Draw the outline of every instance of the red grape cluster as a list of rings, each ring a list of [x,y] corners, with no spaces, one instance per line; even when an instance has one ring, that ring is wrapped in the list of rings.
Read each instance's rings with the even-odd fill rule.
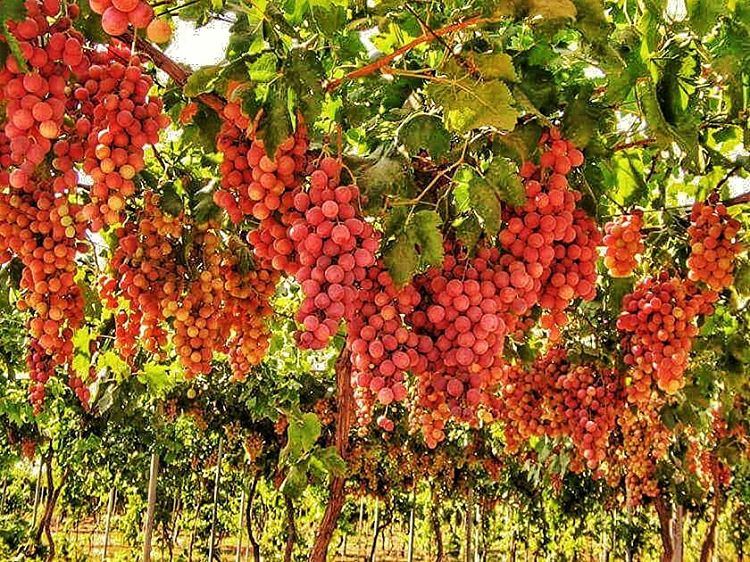
[[[229,352],[229,360],[233,375],[236,380],[244,380],[251,367],[261,362],[269,346],[270,334],[267,322],[273,311],[268,300],[273,296],[279,277],[279,273],[271,269],[256,268],[244,270],[232,254],[225,253],[222,274],[225,280],[224,286],[225,292],[224,316],[228,319],[227,324],[231,331],[227,344]]]
[[[146,29],[154,18],[154,11],[148,3],[142,0],[89,0],[89,4],[92,11],[102,16],[102,27],[106,33],[112,36],[119,36],[123,34],[127,31],[129,25],[133,25],[136,29]]]
[[[511,452],[517,451],[522,443],[535,436],[542,436],[551,432],[549,424],[555,420],[550,418],[548,402],[558,378],[564,377],[570,367],[565,349],[554,347],[538,357],[527,369],[520,365],[504,365],[501,373],[499,417],[503,420],[506,446]],[[559,428],[552,430],[559,433]]]
[[[104,226],[118,223],[127,198],[135,193],[134,176],[144,168],[144,146],[158,142],[159,133],[169,122],[168,118],[162,111],[162,100],[147,95],[153,84],[151,77],[144,72],[139,57],[130,57],[128,64],[120,63],[110,51],[93,54],[94,60],[82,85],[75,89],[74,97],[85,106],[90,107],[92,112],[83,170],[94,180],[90,190],[90,202],[84,207],[84,217],[91,222],[90,228],[96,231]]]
[[[729,216],[726,206],[722,204],[713,205],[697,202],[692,206],[691,217],[691,224],[688,230],[691,242],[691,251],[688,261],[689,272],[688,276],[691,281],[705,283],[713,290],[719,291],[728,287],[732,284],[734,279],[733,274],[736,256],[741,250],[741,245],[737,238],[740,227],[739,221]]]
[[[301,173],[305,165],[305,157],[307,150],[306,129],[301,125],[294,136],[288,138],[278,147],[275,157],[269,157],[266,152],[263,140],[252,135],[248,138],[247,128],[249,121],[240,111],[239,106],[229,102],[225,107],[225,119],[217,140],[217,147],[222,152],[224,159],[220,167],[221,179],[221,189],[215,192],[214,197],[215,202],[226,211],[234,223],[240,223],[244,216],[249,215],[259,221],[269,218],[274,212],[280,210],[284,193],[299,186]]]
[[[499,238],[502,248],[517,260],[513,267],[526,282],[524,299],[528,309],[537,304],[552,313],[543,318],[543,327],[553,328],[565,322],[563,311],[575,297],[591,300],[595,295],[597,247],[600,241],[600,235],[595,223],[583,211],[575,207],[581,196],[579,192],[569,189],[567,174],[583,163],[583,154],[571,143],[561,138],[559,131],[553,129],[543,135],[539,142],[543,150],[539,165],[526,161],[520,172],[525,184],[526,202],[521,208],[505,208],[504,217],[507,226],[500,232]],[[519,310],[522,315],[527,310]]]
[[[351,351],[352,379],[358,408],[359,426],[364,429],[368,425],[374,402],[386,407],[395,402],[403,402],[407,397],[405,377],[408,370],[424,371],[424,358],[416,350],[419,339],[406,325],[403,318],[412,312],[420,300],[420,295],[412,285],[397,288],[386,270],[379,263],[368,270],[366,279],[362,280],[358,295],[361,306],[348,325],[348,346]],[[378,426],[387,431],[393,430],[394,422],[384,415],[378,419]]]
[[[611,434],[614,429],[624,404],[619,375],[611,369],[602,369],[588,364],[573,365],[566,372],[562,372],[554,383],[553,406],[556,420],[562,423],[562,434],[568,437],[575,447],[579,457],[571,466],[575,469],[575,464],[580,464],[591,470],[597,469],[606,458]]]
[[[420,419],[427,444],[433,448],[443,438],[445,421],[452,418],[473,423],[478,421],[478,412],[483,420],[491,415],[494,389],[498,381],[501,354],[508,329],[504,316],[510,313],[519,293],[512,285],[512,278],[501,263],[497,249],[480,248],[473,259],[457,246],[447,241],[445,258],[442,268],[433,268],[414,279],[414,285],[422,296],[417,309],[407,317],[407,322],[419,338],[417,351],[426,357],[425,371],[416,373],[418,381],[419,408],[423,410]]]
[[[701,293],[693,282],[674,277],[670,278],[668,273],[664,272],[655,278],[648,278],[637,285],[633,293],[626,295],[623,300],[623,310],[617,321],[617,327],[622,336],[621,345],[626,354],[624,359],[628,367],[629,383],[625,389],[630,402],[639,403],[648,402],[651,396],[653,379],[661,390],[670,394],[677,392],[685,385],[684,375],[693,341],[698,332],[696,322],[699,316],[711,314],[717,296],[714,292]]]
[[[656,476],[657,463],[667,455],[671,439],[671,433],[661,421],[658,403],[651,403],[635,409],[626,408],[617,419],[622,436],[623,443],[612,456],[612,460],[620,470],[611,472],[610,479],[611,483],[615,483],[617,477],[623,473],[627,495],[627,506],[636,507],[642,502],[643,497],[656,497],[660,492]]]
[[[606,249],[605,253],[604,262],[612,277],[628,277],[632,275],[638,263],[637,258],[644,250],[642,231],[643,223],[641,210],[632,212],[634,213],[622,215],[605,225],[605,234],[603,242]]]
[[[91,395],[90,390],[79,376],[71,369],[68,376],[68,385],[73,390],[84,409],[88,410]]]
[[[311,174],[309,192],[298,192],[294,197],[294,207],[302,216],[289,228],[288,237],[293,241],[299,267],[295,276],[301,286],[304,299],[297,313],[297,319],[302,328],[298,336],[300,346],[307,349],[322,349],[337,331],[341,320],[351,320],[358,304],[357,292],[359,284],[366,278],[367,269],[375,263],[375,253],[379,246],[379,238],[371,225],[363,220],[357,209],[359,189],[352,185],[340,185],[341,162],[327,156]]]
[[[85,72],[88,63],[82,48],[82,36],[71,28],[70,18],[60,17],[52,24],[48,19],[58,17],[60,10],[60,1],[50,0],[44,3],[32,1],[26,2],[27,16],[22,22],[7,22],[9,30],[17,40],[28,68],[26,72],[21,70],[14,56],[7,57],[4,67],[0,69],[0,101],[4,102],[6,147],[3,159],[9,165],[3,166],[8,173],[7,183],[14,188],[24,188],[32,181],[36,168],[52,150],[53,142],[63,133],[68,97],[68,86],[73,75]],[[77,178],[71,170],[55,179],[59,191],[75,186]]]
[[[115,313],[116,329],[115,333],[119,352],[125,358],[133,357],[137,344],[142,341],[145,348],[156,354],[166,343],[166,333],[162,325],[167,310],[174,313],[177,307],[177,297],[183,290],[185,271],[179,266],[177,244],[183,234],[183,216],[173,217],[160,211],[160,196],[148,191],[144,196],[143,211],[137,221],[128,222],[117,231],[118,244],[109,263],[111,275],[101,280],[101,291],[105,304],[112,309],[119,308],[118,297],[124,298],[128,307]]]

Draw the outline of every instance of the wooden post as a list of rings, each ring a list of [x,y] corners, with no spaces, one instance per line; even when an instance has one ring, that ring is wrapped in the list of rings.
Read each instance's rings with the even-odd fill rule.
[[[33,508],[32,529],[36,528],[36,523],[37,519],[39,502],[40,502],[41,486],[42,468],[43,458],[40,456],[35,489]]]
[[[243,535],[243,524],[244,518],[245,500],[246,492],[243,485],[240,505],[238,527],[238,539],[236,551],[236,562],[241,562],[242,541]]]
[[[413,555],[415,528],[415,513],[416,491],[416,485],[415,485],[412,492],[412,504],[409,517],[408,542],[407,553],[407,562],[413,562]]]
[[[219,492],[221,463],[222,461],[222,440],[219,436],[217,456],[217,463],[215,473],[211,526],[210,533],[209,546],[208,561],[211,562],[214,560],[215,536],[215,529],[217,517],[217,508]]]
[[[376,497],[375,504],[374,520],[373,529],[373,537],[371,554],[370,558],[370,562],[376,562],[377,539],[378,535],[379,522],[380,516],[379,501]]]
[[[360,501],[359,512],[359,517],[357,527],[358,553],[359,556],[362,557],[364,553],[363,528],[363,524],[365,501],[363,497]]]
[[[472,508],[473,502],[473,491],[470,489],[467,496],[467,502],[465,514],[465,562],[473,562],[472,557],[472,543],[473,533],[472,529],[473,519],[473,512]]]
[[[153,451],[151,458],[148,492],[148,502],[146,518],[144,525],[144,535],[143,554],[142,558],[143,562],[150,562],[151,558],[151,548],[156,498],[157,479],[159,467],[159,458],[157,452]]]
[[[106,561],[109,543],[111,524],[111,519],[116,500],[116,489],[113,485],[110,490],[105,523],[105,530],[102,560]]]

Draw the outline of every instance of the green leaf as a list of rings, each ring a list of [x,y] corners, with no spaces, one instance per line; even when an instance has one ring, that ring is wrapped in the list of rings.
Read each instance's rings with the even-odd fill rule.
[[[440,266],[443,262],[444,255],[443,240],[442,234],[439,228],[442,222],[440,215],[436,212],[432,210],[422,210],[415,213],[413,219],[415,236],[420,248],[420,261],[422,265],[435,266]]]
[[[408,230],[399,235],[394,243],[388,247],[384,255],[384,262],[389,271],[394,282],[398,286],[403,285],[410,281],[416,271],[419,264],[419,259],[415,247],[415,242]]]
[[[720,16],[728,12],[726,0],[686,0],[685,4],[687,9],[689,22],[692,29],[700,36],[704,35],[713,28]]]
[[[326,74],[314,50],[300,48],[289,51],[284,72],[285,79],[294,95],[294,105],[302,114],[307,123],[313,123],[321,113],[323,100],[325,96],[321,79]]]
[[[366,208],[371,211],[382,208],[388,196],[395,198],[411,196],[413,188],[411,179],[406,170],[402,161],[384,155],[373,162],[369,158],[360,166],[354,172],[357,180],[357,184],[366,200]]]
[[[454,225],[457,237],[470,251],[477,244],[482,232],[482,228],[475,214],[470,215],[459,219]]]
[[[491,236],[496,235],[500,228],[501,212],[500,202],[493,189],[485,179],[477,177],[473,179],[469,185],[469,198],[473,209],[481,221],[481,225],[485,233]]]
[[[7,22],[10,18],[5,19],[8,16],[2,16],[4,19],[0,20],[0,30],[7,44],[9,51],[13,56],[16,61],[18,67],[22,72],[26,72],[28,67],[19,42],[14,35],[10,33],[7,27]]]
[[[495,81],[470,83],[467,79],[453,81],[448,84],[433,84],[428,89],[428,94],[433,98],[435,102],[443,106],[445,123],[448,129],[462,134],[476,128],[487,126],[503,131],[513,130],[519,115],[516,109],[512,108],[513,99],[509,89],[503,81]]]
[[[296,465],[290,468],[285,478],[280,487],[280,490],[284,495],[293,499],[299,498],[302,494],[307,486],[307,472],[304,466]]]
[[[346,29],[347,17],[346,4],[335,0],[310,0],[310,9],[314,21],[321,32],[325,35],[330,37]]]
[[[146,363],[142,368],[137,378],[146,384],[151,394],[162,396],[173,386],[175,381],[171,374],[171,370],[169,366],[161,364],[151,363]]]
[[[587,41],[599,43],[606,41],[609,37],[612,27],[607,20],[605,13],[604,0],[573,0],[577,12],[576,17],[576,26]]]
[[[17,22],[23,20],[26,15],[26,10],[24,4],[24,0],[3,0],[0,4],[0,21],[4,24],[8,21],[13,21]]]
[[[88,378],[90,366],[90,361],[88,357],[82,354],[77,354],[73,359],[72,364],[72,368],[81,379],[85,380]]]
[[[321,433],[321,425],[317,415],[311,412],[307,412],[298,418],[290,420],[290,424],[288,430],[288,436],[290,448],[300,454],[304,454],[311,450]]]
[[[409,213],[409,208],[403,204],[392,208],[386,217],[384,223],[383,238],[387,240],[399,233],[405,228]]]
[[[526,200],[525,188],[524,187],[516,165],[508,159],[500,157],[495,157],[490,163],[485,173],[485,178],[490,187],[493,189],[501,201],[505,202],[514,207],[520,207],[524,205]]]
[[[105,369],[109,369],[114,374],[119,377],[123,377],[129,373],[130,369],[127,363],[123,360],[113,351],[106,351],[98,356],[97,363],[96,365],[98,370]]]
[[[434,159],[438,159],[447,154],[450,149],[450,134],[445,128],[442,121],[438,116],[425,114],[416,114],[404,122],[398,130],[398,138],[411,154],[417,154],[420,149],[426,149]]]
[[[497,79],[509,81],[516,81],[517,77],[511,56],[506,53],[501,53],[477,54],[473,55],[473,60],[479,72],[484,78],[491,79]]]
[[[195,97],[200,94],[212,91],[214,85],[219,77],[220,66],[215,65],[201,68],[191,73],[183,89],[183,93],[188,97]]]
[[[341,457],[338,453],[335,447],[331,446],[316,451],[315,456],[317,457],[328,472],[336,476],[343,476],[346,474],[347,466],[346,462]]]
[[[266,150],[269,155],[275,155],[279,145],[287,139],[293,132],[292,123],[288,107],[288,93],[285,85],[274,84],[269,91],[269,96],[267,102],[267,115],[263,122],[262,132]]]
[[[255,82],[269,82],[277,76],[277,65],[278,59],[273,53],[267,52],[247,63],[248,77]]]
[[[577,12],[575,4],[570,0],[529,0],[528,5],[528,15],[532,20],[539,19],[545,21],[549,20],[570,19],[575,19]]]

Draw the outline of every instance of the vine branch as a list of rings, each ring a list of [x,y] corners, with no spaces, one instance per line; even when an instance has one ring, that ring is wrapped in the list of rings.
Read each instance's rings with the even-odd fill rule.
[[[391,53],[380,58],[364,66],[354,70],[337,79],[331,80],[326,87],[327,91],[332,91],[337,89],[345,82],[370,75],[390,65],[393,60],[422,44],[428,43],[445,35],[473,26],[492,21],[491,19],[479,16],[474,16],[460,22],[446,26],[436,30],[430,30],[419,37],[397,49]]]

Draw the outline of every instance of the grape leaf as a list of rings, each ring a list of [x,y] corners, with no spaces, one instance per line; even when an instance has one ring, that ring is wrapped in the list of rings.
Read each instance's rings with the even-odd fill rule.
[[[575,19],[577,12],[575,4],[570,0],[529,0],[528,5],[529,13],[529,17],[533,19],[537,18],[544,20]]]
[[[399,286],[409,282],[416,271],[419,264],[419,257],[416,252],[414,240],[408,228],[407,231],[401,233],[393,244],[389,246],[384,255],[384,262],[390,273],[395,284]]]
[[[346,473],[347,467],[346,463],[337,452],[335,447],[331,446],[321,449],[315,453],[315,457],[321,462],[323,466],[328,472],[337,476],[342,476]]]
[[[519,207],[523,205],[526,199],[525,190],[517,169],[516,165],[508,159],[500,157],[495,157],[490,163],[485,173],[485,178],[487,182],[493,189],[501,201],[505,202],[514,207]]]
[[[183,89],[183,93],[188,97],[195,97],[200,94],[212,91],[214,85],[217,81],[219,77],[220,66],[214,65],[201,68],[193,72],[189,77]]]
[[[311,412],[307,412],[297,419],[291,419],[288,430],[288,446],[291,451],[295,451],[298,454],[304,454],[311,450],[320,435],[322,426],[316,414]]]
[[[378,209],[382,207],[387,196],[395,197],[408,196],[413,192],[411,179],[407,174],[401,161],[384,155],[374,162],[368,160],[355,171],[358,185],[362,193],[366,198],[366,207],[370,210]]]
[[[576,26],[588,41],[599,43],[607,40],[609,36],[611,27],[605,15],[605,8],[603,0],[573,0],[577,12],[576,17]]]
[[[493,189],[484,178],[477,177],[472,180],[469,185],[469,198],[473,209],[481,221],[481,226],[486,234],[493,236],[498,232],[500,227],[501,211],[500,203]]]
[[[692,29],[700,36],[704,35],[711,30],[721,15],[727,12],[727,4],[726,0],[686,0],[685,4],[687,9],[689,22]]]
[[[7,21],[20,21],[24,19],[26,15],[26,10],[24,4],[24,0],[3,0],[0,4],[0,21],[4,26]]]
[[[439,214],[432,210],[422,210],[415,213],[413,219],[415,236],[420,248],[420,261],[422,265],[438,266],[442,265],[444,254],[442,233],[439,228],[442,220]]]
[[[484,78],[491,79],[497,79],[509,81],[516,81],[517,77],[511,56],[506,53],[479,54],[475,54],[472,58],[480,73]]]
[[[287,497],[295,499],[300,497],[307,486],[307,475],[303,465],[295,465],[290,468],[286,476],[279,489]]]
[[[463,217],[453,224],[455,229],[457,238],[470,250],[477,244],[482,232],[482,228],[475,214],[473,213],[468,216]]]
[[[415,154],[421,149],[426,149],[433,158],[437,159],[447,154],[450,149],[450,134],[445,128],[439,116],[424,114],[416,114],[404,122],[399,129],[398,134],[399,141],[404,145],[411,154]]]
[[[277,58],[273,53],[267,52],[247,63],[247,69],[250,80],[257,82],[269,82],[277,76]]]
[[[294,95],[294,104],[301,112],[307,122],[311,123],[320,115],[324,93],[320,76],[326,74],[314,51],[308,49],[298,48],[291,50],[287,58],[284,74],[286,81]]]
[[[512,107],[513,98],[507,86],[501,81],[482,82],[471,84],[465,80],[457,80],[447,84],[433,84],[428,89],[428,93],[435,102],[443,106],[445,123],[448,129],[460,133],[465,133],[475,128],[487,126],[506,131],[513,130],[519,114],[516,109]]]
[[[270,88],[267,103],[267,118],[263,120],[263,125],[262,130],[266,151],[270,155],[275,155],[279,145],[289,137],[293,132],[292,124],[288,108],[288,96],[287,88],[282,84],[275,84]]]

